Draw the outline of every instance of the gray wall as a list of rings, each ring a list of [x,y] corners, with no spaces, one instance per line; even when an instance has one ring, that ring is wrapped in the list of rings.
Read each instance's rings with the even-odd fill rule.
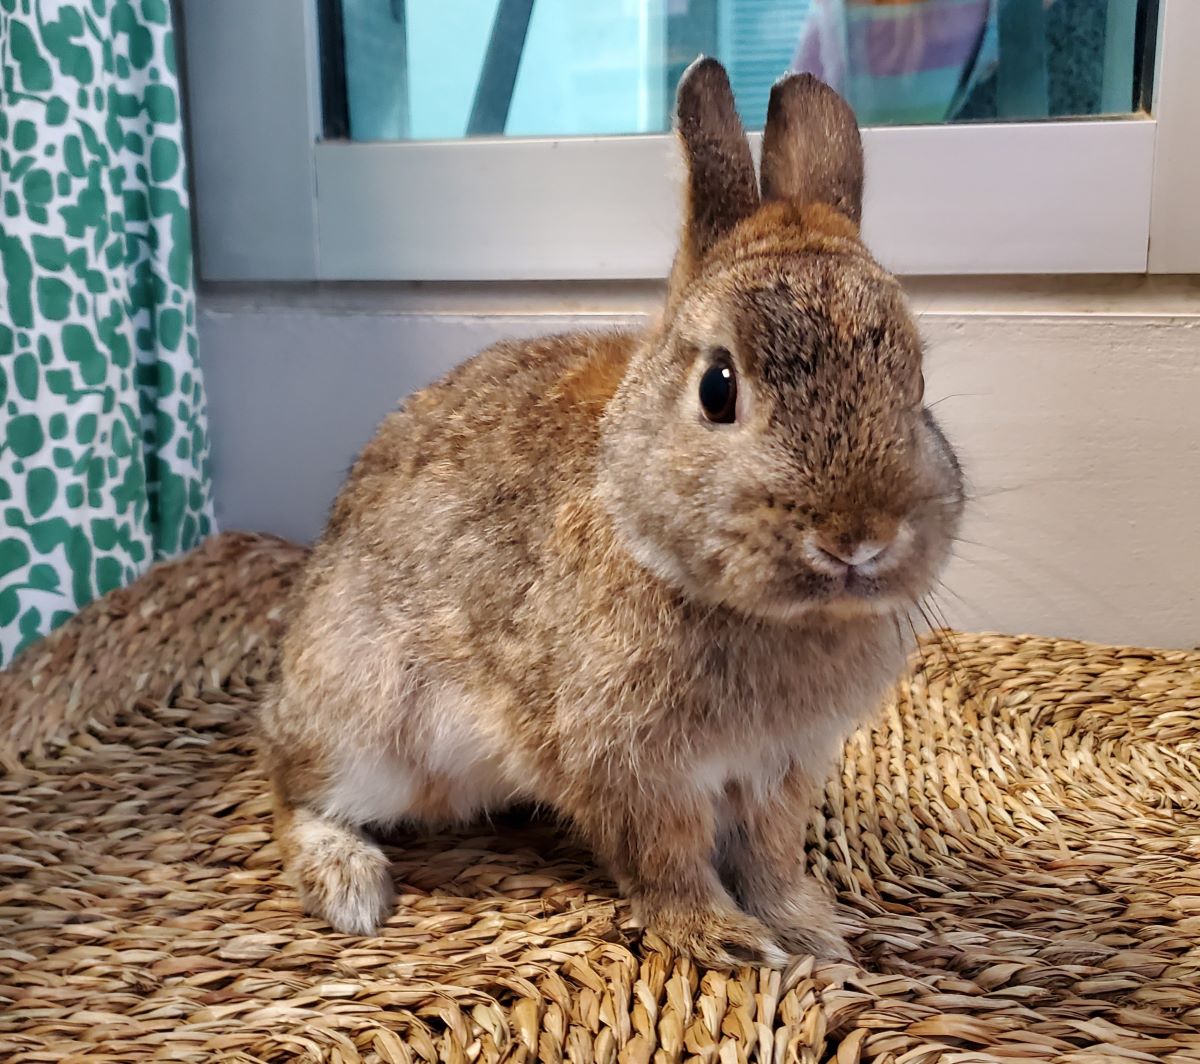
[[[913,297],[929,347],[928,393],[965,463],[976,497],[940,604],[952,623],[966,628],[1039,632],[1121,643],[1192,646],[1200,642],[1200,557],[1195,546],[1200,513],[1200,285],[1195,282],[912,282]],[[656,306],[655,287],[438,289],[358,285],[205,288],[201,291],[200,344],[209,393],[218,520],[222,528],[258,529],[306,541],[317,534],[338,485],[357,450],[396,401],[494,340],[571,328],[643,322]]]

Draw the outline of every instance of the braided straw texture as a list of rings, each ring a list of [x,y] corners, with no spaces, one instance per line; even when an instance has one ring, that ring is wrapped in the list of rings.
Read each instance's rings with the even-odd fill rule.
[[[0,1061],[656,1061],[767,1062],[1200,1061],[1200,654],[1099,647],[1046,639],[959,635],[950,654],[933,642],[874,728],[853,738],[809,838],[808,863],[863,927],[854,942],[863,967],[797,961],[790,971],[702,971],[630,926],[626,907],[588,856],[550,825],[521,815],[470,831],[399,836],[392,854],[401,901],[381,936],[365,939],[338,935],[300,914],[271,842],[268,804],[248,739],[248,724],[273,661],[283,595],[303,552],[276,539],[228,534],[93,605],[0,677]]]

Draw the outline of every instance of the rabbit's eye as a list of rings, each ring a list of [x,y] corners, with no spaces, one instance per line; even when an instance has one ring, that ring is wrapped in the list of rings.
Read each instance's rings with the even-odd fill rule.
[[[728,352],[718,348],[713,362],[702,375],[699,385],[699,397],[702,409],[707,419],[712,422],[725,424],[734,422],[736,417],[737,386],[734,370]]]

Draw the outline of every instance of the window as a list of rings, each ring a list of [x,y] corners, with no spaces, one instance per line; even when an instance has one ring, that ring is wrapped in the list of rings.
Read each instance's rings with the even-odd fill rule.
[[[716,54],[727,65],[747,128],[761,128],[770,83],[786,69],[811,69],[842,90],[860,115],[868,157],[866,237],[886,265],[903,274],[1200,271],[1200,229],[1186,181],[1200,142],[1200,81],[1186,55],[1186,41],[1200,36],[1200,5],[1184,0],[619,0],[598,4],[551,0],[262,0],[185,1],[202,271],[206,277],[428,280],[648,278],[666,275],[677,221],[675,145],[667,131],[675,82],[696,54]]]
[[[322,43],[337,71],[324,106],[333,131],[359,141],[452,139],[467,136],[569,136],[668,132],[676,82],[697,53],[716,55],[727,67],[747,128],[762,129],[770,86],[786,70],[809,70],[837,88],[853,104],[864,126],[1129,114],[1139,108],[1147,62],[1146,29],[1156,14],[1155,3],[1124,0],[911,0],[902,3],[855,0],[615,0],[600,5],[573,0],[340,0],[329,16],[342,36]]]

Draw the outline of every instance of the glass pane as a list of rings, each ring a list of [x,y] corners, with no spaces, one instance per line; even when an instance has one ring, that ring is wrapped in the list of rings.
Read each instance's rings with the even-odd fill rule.
[[[668,129],[675,84],[697,54],[716,55],[727,66],[747,127],[761,128],[771,84],[787,70],[813,71],[848,97],[864,125],[1026,120],[1128,114],[1137,108],[1154,0],[340,0],[346,114],[353,139],[440,139],[470,136],[563,136],[662,132]]]

